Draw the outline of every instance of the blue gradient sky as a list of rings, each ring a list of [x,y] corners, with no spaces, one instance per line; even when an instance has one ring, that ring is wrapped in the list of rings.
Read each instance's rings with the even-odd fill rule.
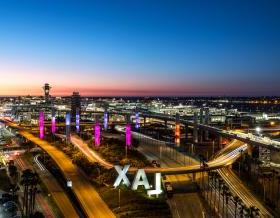
[[[67,95],[76,89],[84,95],[269,95],[280,95],[280,1],[273,0],[265,1],[248,1],[244,0],[220,1],[171,1],[158,0],[150,1],[141,0],[117,1],[71,1],[47,0],[22,1],[9,0],[0,2],[0,95],[41,94],[41,86],[48,81],[53,87],[52,93],[56,95]]]

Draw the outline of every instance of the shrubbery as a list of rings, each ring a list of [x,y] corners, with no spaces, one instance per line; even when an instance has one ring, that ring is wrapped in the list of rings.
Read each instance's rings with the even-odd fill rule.
[[[112,138],[102,138],[102,143],[100,147],[93,147],[93,148],[96,152],[100,153],[101,156],[109,162],[113,164],[117,164],[122,165],[129,164],[134,167],[140,168],[151,165],[150,164],[150,162],[140,153],[136,150],[132,148],[133,149],[127,149],[127,159],[126,156],[126,151],[125,146],[123,141],[118,139]],[[133,140],[133,147],[134,147],[138,146],[138,142],[137,140]],[[90,141],[88,146],[92,147],[92,143]]]

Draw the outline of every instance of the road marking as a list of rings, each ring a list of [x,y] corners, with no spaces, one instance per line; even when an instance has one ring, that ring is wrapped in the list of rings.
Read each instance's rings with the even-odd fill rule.
[[[34,161],[37,165],[41,171],[45,171],[46,169],[42,163],[38,160],[38,158],[40,155],[41,154],[37,154],[34,158]]]

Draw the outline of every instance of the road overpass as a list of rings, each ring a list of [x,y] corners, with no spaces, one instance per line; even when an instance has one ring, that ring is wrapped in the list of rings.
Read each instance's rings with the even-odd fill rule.
[[[194,131],[200,130],[207,131],[219,136],[231,139],[236,139],[245,143],[249,145],[259,146],[267,148],[271,150],[280,151],[280,142],[273,140],[268,140],[264,138],[252,136],[252,134],[248,134],[230,131],[220,129],[216,127],[210,125],[199,123],[198,121],[187,119],[183,117],[179,119],[180,125],[189,127],[187,128],[192,127]],[[151,118],[161,120],[165,122],[171,122],[176,123],[176,117],[174,116],[162,114],[154,113],[143,113],[139,112],[139,117],[143,117],[145,123],[146,118]],[[136,114],[126,111],[109,111],[108,114],[111,115],[121,115],[125,118],[126,117],[134,117]],[[89,126],[93,125],[95,123],[93,122],[80,122],[80,125]],[[90,111],[89,113],[98,115],[102,116],[104,112],[96,111]],[[65,124],[58,123],[57,126],[64,126]],[[72,123],[73,127],[76,123]],[[124,121],[120,121],[121,124]],[[46,125],[49,125],[46,121]],[[119,122],[113,122],[117,124]],[[99,121],[102,122],[102,120]]]

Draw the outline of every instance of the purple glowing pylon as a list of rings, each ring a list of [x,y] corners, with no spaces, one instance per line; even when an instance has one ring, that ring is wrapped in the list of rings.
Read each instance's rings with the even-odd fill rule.
[[[138,129],[139,129],[140,125],[140,123],[139,112],[136,112],[135,115],[135,128]]]
[[[71,126],[71,119],[70,112],[67,112],[66,115],[65,119],[66,131],[66,139],[68,143],[70,140],[71,128],[70,124]]]
[[[132,140],[131,129],[131,125],[130,124],[126,124],[125,135],[126,133],[126,146],[129,148],[133,147],[132,146]]]
[[[94,127],[94,133],[95,141],[94,139],[95,143],[95,146],[100,146],[100,140],[101,136],[100,138],[101,134],[101,128],[99,123],[96,123]]]
[[[104,113],[104,129],[107,130],[108,128],[108,113],[106,110]]]
[[[42,110],[39,114],[39,135],[40,139],[43,139],[44,137],[44,113]]]
[[[76,132],[79,133],[80,129],[80,111],[78,107],[76,110],[76,118],[75,116],[76,120]]]

